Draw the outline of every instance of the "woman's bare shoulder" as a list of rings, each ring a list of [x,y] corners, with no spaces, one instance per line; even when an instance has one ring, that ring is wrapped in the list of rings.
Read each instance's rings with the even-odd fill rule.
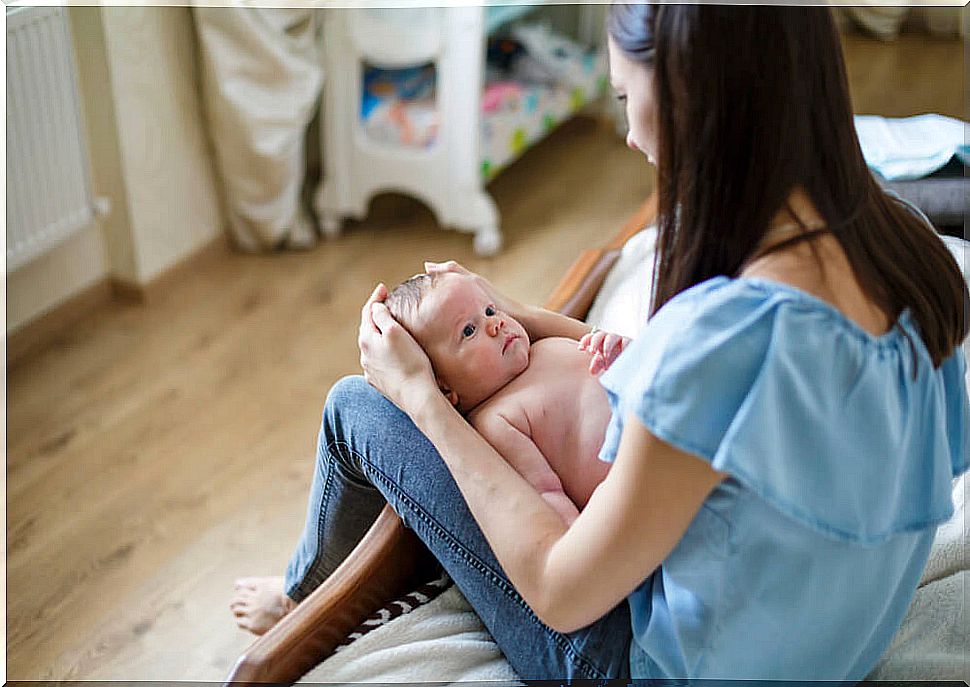
[[[864,330],[877,336],[885,333],[891,326],[892,320],[863,289],[839,241],[832,234],[826,234],[811,243],[807,241],[766,256],[752,263],[742,274],[742,278],[754,278],[778,282],[797,289],[830,304]]]

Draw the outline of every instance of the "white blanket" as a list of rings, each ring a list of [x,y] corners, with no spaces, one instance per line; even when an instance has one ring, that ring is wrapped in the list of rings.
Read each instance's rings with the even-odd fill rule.
[[[471,608],[454,585],[435,600],[372,631],[311,671],[302,682],[435,682],[495,680],[512,681],[517,678]],[[970,620],[966,606],[970,584],[970,539],[967,502],[970,483],[966,473],[953,484],[954,514],[950,520],[939,528],[924,575],[902,627],[870,678],[882,680],[970,680]],[[655,232],[648,229],[628,242],[590,311],[590,321],[607,330],[634,336],[646,320]],[[946,243],[960,264],[965,276],[970,278],[967,241],[947,238]],[[964,348],[970,358],[970,339]]]
[[[407,614],[400,616],[356,640],[307,674],[300,682],[327,683],[377,682],[384,683],[405,682],[502,681],[511,684],[517,677],[478,618],[456,586],[452,585],[437,598]]]
[[[875,680],[960,680],[970,682],[970,618],[966,604],[970,587],[970,525],[967,519],[967,502],[970,491],[968,472],[955,481],[953,492],[954,516],[938,529],[926,569],[904,622],[888,650],[869,678]]]

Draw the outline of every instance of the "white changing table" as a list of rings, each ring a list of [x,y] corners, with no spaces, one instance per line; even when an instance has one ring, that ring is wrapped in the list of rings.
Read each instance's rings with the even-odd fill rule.
[[[601,60],[604,72],[594,82],[595,88],[568,91],[554,116],[547,113],[536,123],[522,125],[522,143],[501,161],[483,160],[481,148],[482,114],[481,102],[485,65],[485,45],[487,33],[513,18],[536,8],[532,5],[506,5],[490,7],[469,6],[393,9],[328,9],[324,21],[325,80],[322,130],[324,178],[313,201],[325,237],[339,236],[344,218],[363,219],[372,196],[390,190],[416,197],[428,206],[441,226],[474,233],[474,248],[479,255],[493,255],[503,246],[498,209],[484,186],[503,167],[546,134],[550,129],[605,90],[605,58]],[[425,148],[390,144],[372,139],[365,133],[360,113],[364,64],[387,69],[396,69],[430,63],[436,67],[436,100],[440,120],[434,143]],[[592,35],[594,5],[581,6],[581,32]]]

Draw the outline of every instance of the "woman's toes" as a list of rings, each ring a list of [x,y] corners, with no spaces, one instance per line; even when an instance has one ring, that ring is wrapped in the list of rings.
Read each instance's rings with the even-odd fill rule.
[[[241,578],[236,581],[236,591],[230,603],[230,608],[239,627],[255,634],[264,634],[296,605],[283,593],[284,581],[282,577],[261,577],[259,578]]]

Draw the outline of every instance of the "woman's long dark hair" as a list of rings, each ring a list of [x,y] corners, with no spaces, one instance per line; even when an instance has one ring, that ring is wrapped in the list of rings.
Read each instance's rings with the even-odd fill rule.
[[[800,184],[842,246],[865,293],[894,320],[909,307],[935,367],[967,336],[967,288],[955,260],[931,228],[880,188],[865,164],[855,131],[840,43],[830,11],[823,7],[747,7],[680,5],[618,4],[611,7],[608,28],[615,45],[628,56],[653,70],[657,117],[659,232],[652,313],[683,290],[717,275],[737,276],[762,240],[776,211],[786,206],[790,193]]]

